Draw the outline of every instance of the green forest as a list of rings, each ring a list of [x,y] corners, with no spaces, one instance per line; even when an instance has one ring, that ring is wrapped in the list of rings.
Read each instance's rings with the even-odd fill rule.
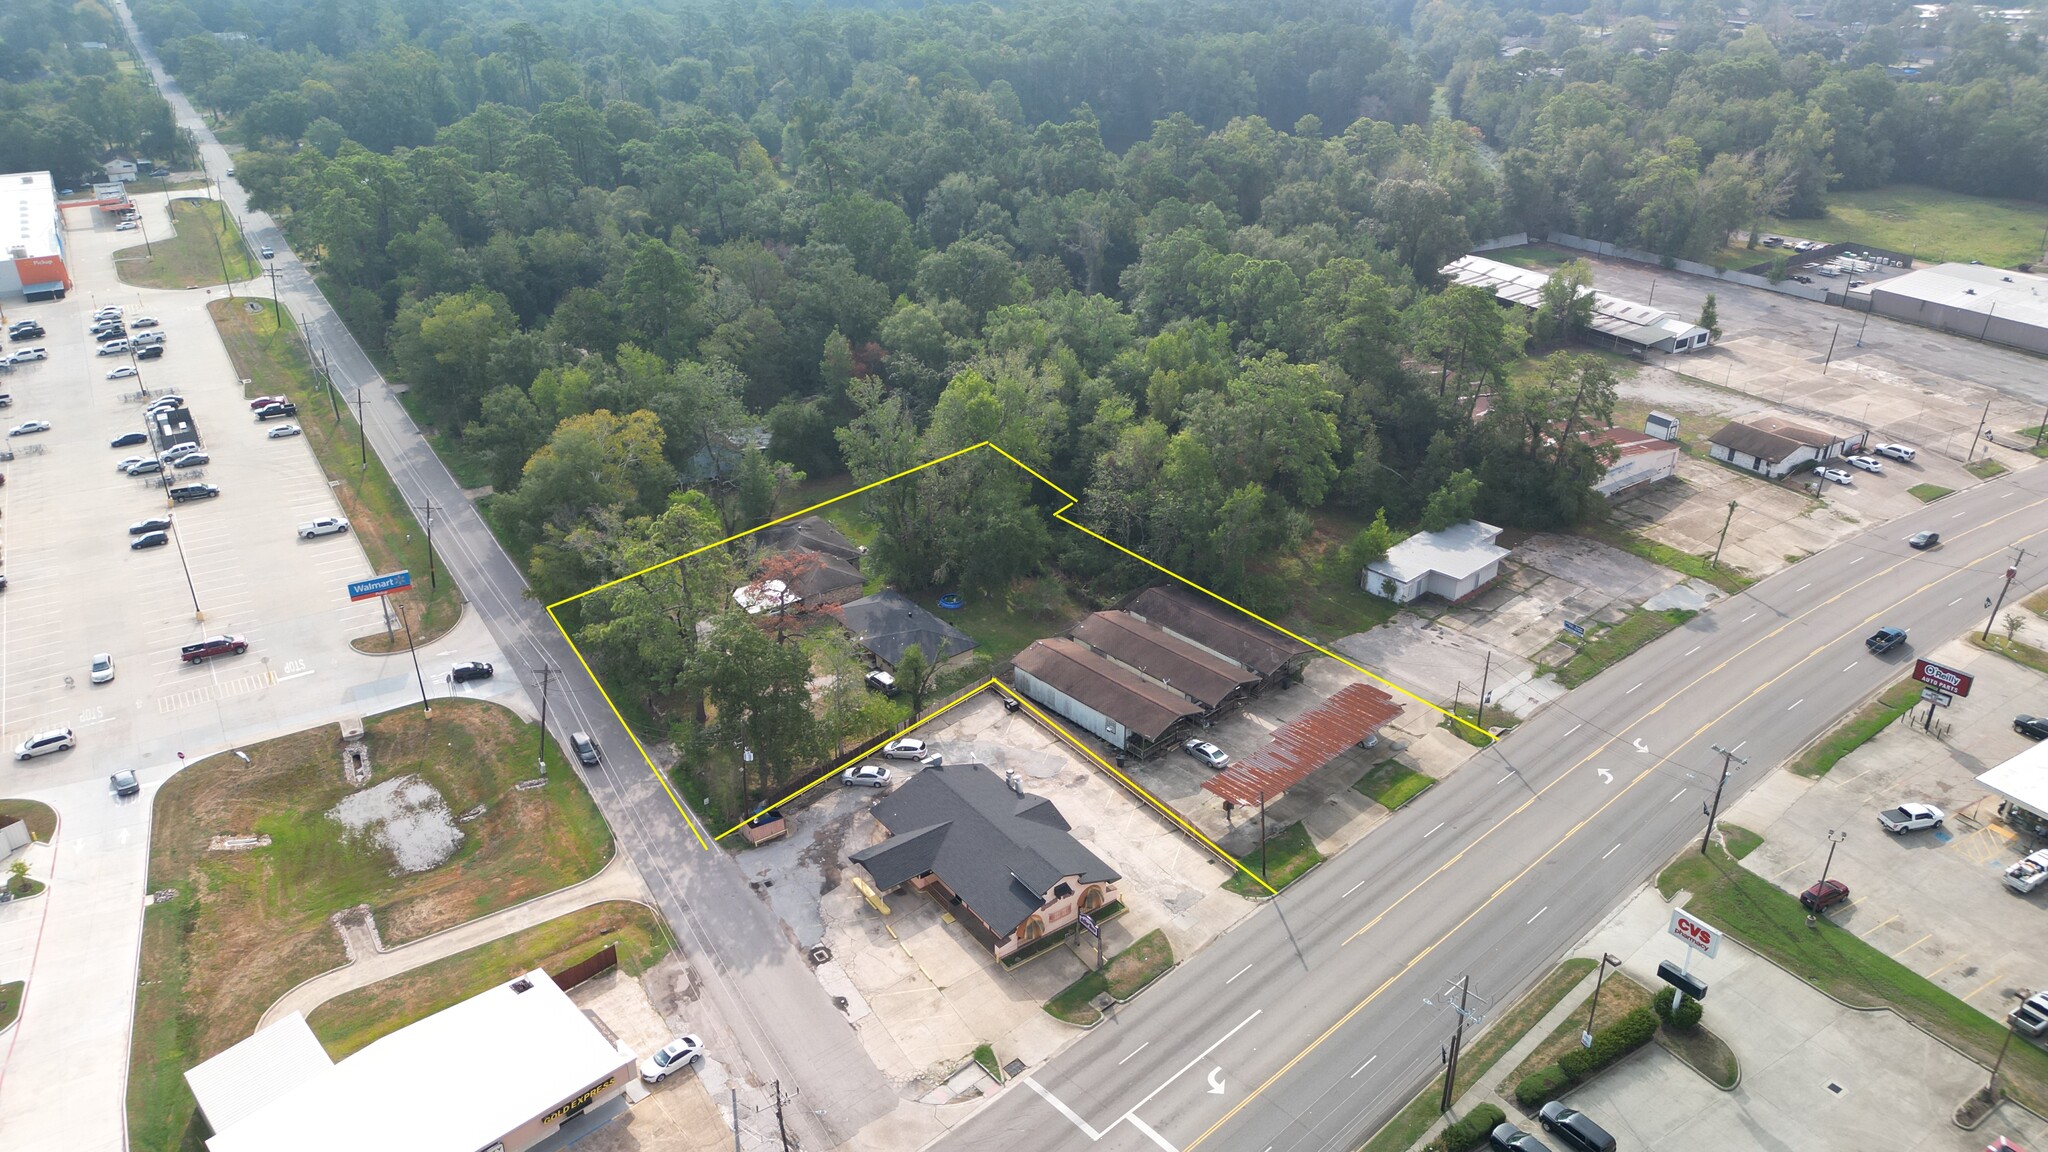
[[[1932,21],[1901,0],[1752,1],[1396,0],[1392,3],[1057,2],[853,6],[494,0],[137,0],[137,23],[228,141],[254,205],[277,215],[353,331],[380,356],[463,474],[493,489],[487,511],[546,602],[788,512],[799,486],[844,476],[861,484],[987,439],[1081,498],[1075,516],[1129,547],[1262,611],[1287,604],[1322,523],[1351,524],[1335,558],[1352,569],[1409,531],[1477,515],[1511,528],[1563,528],[1599,516],[1602,452],[1577,435],[1611,418],[1617,380],[1610,360],[1569,352],[1586,267],[1567,264],[1532,323],[1475,289],[1444,288],[1437,270],[1478,239],[1558,230],[1701,259],[1770,218],[1819,214],[1832,190],[1876,188],[1903,175],[1956,192],[2037,199],[2048,193],[2048,103],[2040,31],[1956,6]],[[1136,564],[1053,530],[1054,494],[984,453],[872,495],[873,570],[900,588],[994,594],[1048,573],[1079,593],[1111,594],[1144,578]],[[607,670],[705,709],[741,661],[761,685],[804,669],[723,627],[707,640],[687,623],[719,614],[735,571],[672,571],[576,604],[569,621]],[[112,35],[87,6],[7,19],[7,148],[149,147],[150,117],[116,123],[71,37]],[[803,713],[800,696],[767,692],[745,707]]]

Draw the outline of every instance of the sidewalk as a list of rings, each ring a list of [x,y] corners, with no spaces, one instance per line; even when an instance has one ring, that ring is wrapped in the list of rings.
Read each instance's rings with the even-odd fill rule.
[[[1576,985],[1482,1076],[1478,1082],[1455,1101],[1452,1111],[1431,1126],[1421,1142],[1426,1142],[1442,1131],[1452,1119],[1461,1118],[1482,1103],[1491,1103],[1501,1108],[1511,1121],[1520,1117],[1519,1109],[1495,1090],[1496,1085],[1524,1061],[1569,1017],[1575,1014],[1593,991],[1597,971],[1586,976]]]
[[[389,951],[376,944],[373,951],[351,945],[352,962],[307,980],[286,993],[264,1013],[259,1030],[296,1010],[307,1015],[328,999],[575,911],[611,900],[630,900],[651,905],[651,899],[639,874],[622,853],[615,853],[611,861],[592,878]],[[358,940],[375,941],[374,927],[365,932],[346,933]]]

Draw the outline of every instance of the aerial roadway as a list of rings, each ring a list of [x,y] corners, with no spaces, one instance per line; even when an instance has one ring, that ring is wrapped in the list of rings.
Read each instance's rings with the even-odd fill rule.
[[[1504,1007],[1702,830],[1722,763],[1716,743],[1749,760],[1730,777],[1722,807],[1873,692],[1911,672],[1914,654],[1983,624],[2017,547],[2028,549],[2014,592],[2037,586],[2048,541],[2048,469],[2034,469],[1959,493],[1817,555],[1714,606],[1535,716],[1358,844],[1321,867],[1002,1095],[937,1146],[947,1152],[1058,1149],[1295,1152],[1350,1150],[1439,1069],[1457,1019],[1444,993],[1469,974],[1473,994]],[[1910,641],[1879,655],[1863,642],[1882,625],[1907,629]],[[1905,539],[1922,529],[1941,532],[1941,547],[1916,552]]]

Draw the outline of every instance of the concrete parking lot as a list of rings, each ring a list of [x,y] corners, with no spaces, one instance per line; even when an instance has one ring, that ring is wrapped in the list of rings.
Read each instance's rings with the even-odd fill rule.
[[[2026,748],[2029,742],[2011,729],[2011,716],[2048,702],[2048,677],[1962,643],[1953,642],[1914,653],[1976,674],[1972,694],[1937,712],[1937,723],[1950,726],[1945,738],[1897,723],[1847,757],[1817,782],[1775,772],[1734,806],[1727,819],[1764,835],[1764,843],[1745,860],[1749,868],[1789,892],[1800,892],[1820,878],[1831,830],[1847,830],[1827,874],[1850,884],[1853,900],[1829,913],[1838,924],[1996,1019],[2013,1008],[2017,989],[2048,989],[2048,893],[2017,894],[2002,886],[2000,872],[2036,846],[1996,819],[1997,798],[1978,785],[1973,777]],[[1893,836],[1876,825],[1876,813],[1906,801],[1932,803],[1947,812],[1945,827]]]
[[[693,1072],[628,1093],[633,1102],[627,1115],[586,1138],[579,1146],[585,1152],[720,1152],[732,1146],[733,1133],[722,1112],[724,1100],[714,1101],[707,1089],[712,1082],[725,1080],[725,1063],[717,1052],[707,1052]],[[655,989],[674,986],[680,962],[671,956],[637,979],[614,968],[571,990],[571,999],[588,1013],[595,1015],[619,1040],[643,1058],[693,1026],[685,1011],[688,1005],[666,997],[657,1005]],[[758,1121],[742,1116],[742,1128],[753,1127],[758,1141],[764,1134]],[[765,1118],[772,1131],[773,1116]]]

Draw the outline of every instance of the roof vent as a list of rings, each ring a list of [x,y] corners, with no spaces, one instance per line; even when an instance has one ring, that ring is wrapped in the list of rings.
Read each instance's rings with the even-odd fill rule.
[[[1006,771],[1006,782],[1011,790],[1016,794],[1020,796],[1024,795],[1021,779],[1014,770]]]
[[[510,986],[512,991],[516,994],[523,993],[529,991],[533,986],[532,982],[525,977],[521,977],[513,982]]]

